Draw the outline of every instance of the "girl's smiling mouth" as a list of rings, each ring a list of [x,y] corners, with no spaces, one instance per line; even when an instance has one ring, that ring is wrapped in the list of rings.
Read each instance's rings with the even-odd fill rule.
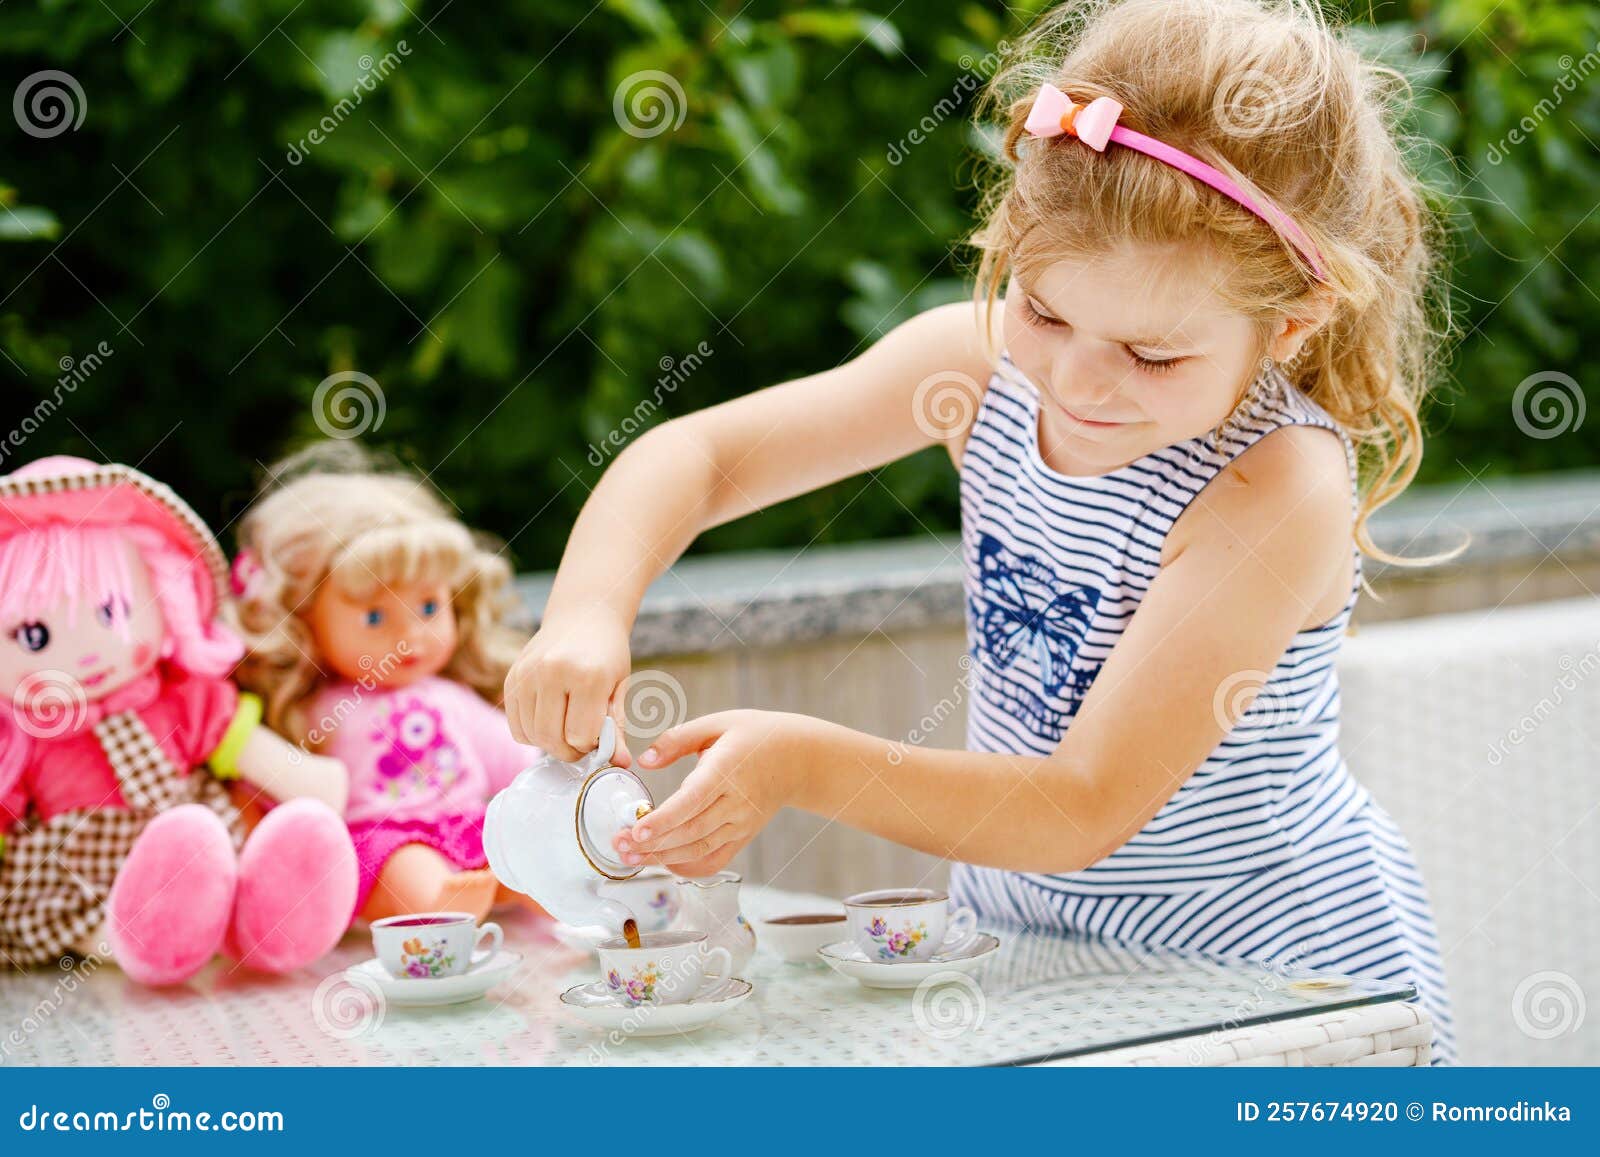
[[[1114,421],[1085,418],[1057,400],[1055,404],[1064,415],[1075,423],[1093,429],[1111,429],[1137,424],[1130,421]]]
[[[86,687],[95,687],[101,684],[114,672],[114,668],[110,667],[98,671],[80,680],[81,684]]]

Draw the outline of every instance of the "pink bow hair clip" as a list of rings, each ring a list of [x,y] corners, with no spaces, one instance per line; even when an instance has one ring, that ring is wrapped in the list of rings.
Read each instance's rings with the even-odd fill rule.
[[[237,553],[230,570],[230,586],[234,597],[242,597],[247,594],[252,584],[263,572],[262,565],[254,552],[246,548]]]
[[[1047,139],[1069,134],[1102,154],[1110,142],[1118,143],[1176,168],[1225,195],[1270,225],[1302,255],[1318,279],[1327,281],[1324,263],[1318,249],[1295,223],[1273,207],[1261,205],[1230,178],[1212,166],[1183,151],[1117,124],[1125,106],[1108,97],[1099,97],[1080,107],[1056,86],[1048,83],[1041,86],[1025,122],[1025,131],[1034,138]]]
[[[1025,124],[1026,132],[1035,137],[1048,138],[1067,134],[1075,137],[1102,153],[1110,140],[1124,106],[1109,97],[1097,98],[1085,106],[1079,106],[1057,87],[1047,83],[1040,89]]]

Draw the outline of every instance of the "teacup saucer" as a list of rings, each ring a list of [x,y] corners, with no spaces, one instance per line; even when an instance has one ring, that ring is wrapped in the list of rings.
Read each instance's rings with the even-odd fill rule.
[[[951,972],[970,973],[980,967],[999,946],[998,937],[980,932],[973,944],[964,950],[947,954],[937,954],[924,961],[879,961],[870,959],[852,940],[844,940],[823,946],[818,952],[822,959],[837,971],[856,980],[867,987],[891,989],[916,988],[925,980],[938,974]]]
[[[461,1003],[481,998],[493,987],[510,976],[522,959],[521,954],[502,950],[460,975],[425,979],[392,977],[376,957],[346,970],[345,975],[355,985],[377,991],[390,1004],[406,1006],[434,1006]]]
[[[566,948],[591,955],[595,954],[600,942],[616,934],[599,925],[578,926],[557,921],[549,927],[550,935]]]
[[[689,1032],[707,1025],[727,1014],[747,999],[753,990],[751,982],[731,976],[706,994],[681,1003],[630,1006],[619,1003],[603,981],[595,981],[574,986],[561,994],[560,1001],[592,1026],[604,1030],[616,1030],[630,1036],[647,1037]]]

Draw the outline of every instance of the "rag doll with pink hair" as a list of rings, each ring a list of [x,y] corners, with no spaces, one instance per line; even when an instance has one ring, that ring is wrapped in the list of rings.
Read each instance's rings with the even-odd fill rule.
[[[339,761],[305,753],[260,725],[261,702],[237,689],[229,674],[244,651],[240,639],[217,620],[228,576],[219,545],[196,513],[164,485],[129,467],[53,456],[0,477],[0,875],[0,966],[33,967],[76,953],[112,958],[130,978],[149,984],[172,984],[192,976],[220,951],[265,972],[295,969],[327,953],[345,929],[357,881],[353,849],[341,817],[348,781]],[[279,804],[252,824],[237,802],[246,781]]]
[[[488,801],[542,753],[513,739],[498,700],[506,673],[525,638],[505,623],[515,606],[506,559],[458,520],[424,480],[350,443],[324,443],[273,467],[270,483],[241,521],[237,611],[250,649],[238,678],[264,698],[268,723],[339,759],[350,769],[347,816],[361,872],[353,913],[368,920],[417,911],[465,911],[482,918],[497,901],[531,901],[500,886],[487,867],[481,834]]]

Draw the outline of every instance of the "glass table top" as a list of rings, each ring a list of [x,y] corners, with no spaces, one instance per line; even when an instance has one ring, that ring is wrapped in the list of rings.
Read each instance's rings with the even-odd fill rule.
[[[789,964],[759,950],[744,975],[755,987],[749,998],[722,1018],[693,1032],[647,1037],[596,1030],[558,1000],[564,988],[599,977],[594,958],[556,942],[538,922],[516,914],[504,920],[507,949],[523,954],[520,963],[480,1001],[435,1008],[401,1007],[344,978],[343,970],[371,958],[368,936],[353,932],[318,969],[271,978],[216,962],[187,986],[155,991],[131,983],[113,966],[86,961],[56,970],[0,974],[0,1065],[318,1064],[339,1065],[663,1065],[1005,1065],[1081,1056],[1143,1043],[1193,1037],[1198,1050],[1221,1031],[1413,996],[1408,985],[1343,977],[1332,987],[1310,988],[1295,982],[1318,974],[1280,971],[1257,964],[991,927],[1001,946],[975,973],[911,990],[872,990],[824,965]],[[811,907],[821,899],[746,886],[742,910],[752,918]]]

